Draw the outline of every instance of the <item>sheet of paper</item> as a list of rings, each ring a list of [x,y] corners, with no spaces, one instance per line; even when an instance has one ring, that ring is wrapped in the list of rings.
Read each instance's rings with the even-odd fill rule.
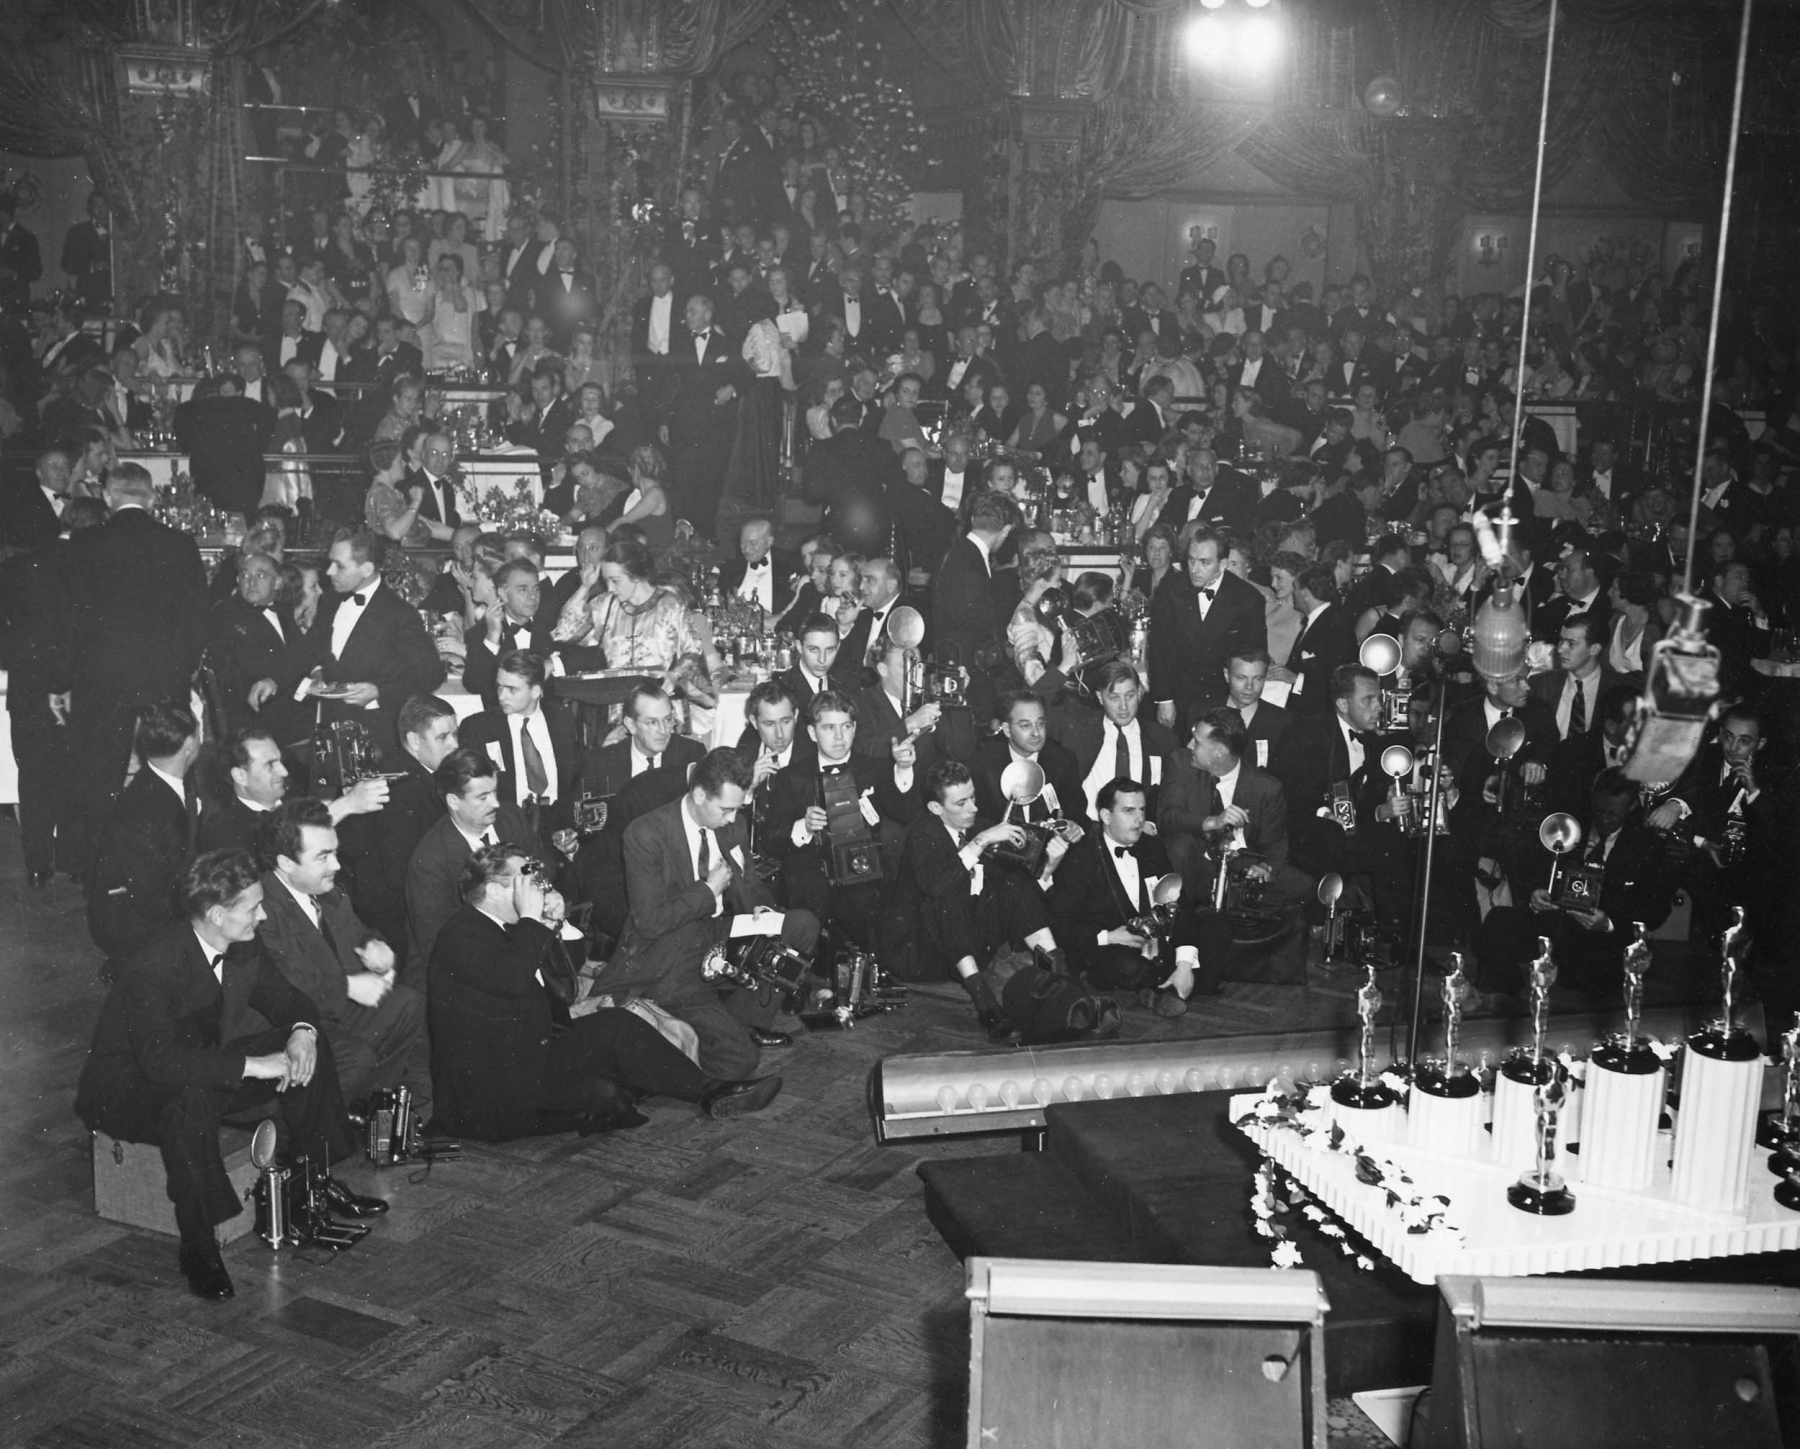
[[[733,915],[729,938],[734,939],[757,936],[774,936],[780,933],[783,919],[781,913],[769,911]]]

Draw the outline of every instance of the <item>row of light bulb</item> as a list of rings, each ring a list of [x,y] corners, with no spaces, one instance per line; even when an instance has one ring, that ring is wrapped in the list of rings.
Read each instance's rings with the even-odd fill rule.
[[[1048,1107],[1058,1102],[1113,1099],[1121,1095],[1133,1098],[1217,1090],[1257,1091],[1274,1081],[1290,1091],[1298,1081],[1317,1082],[1339,1078],[1351,1071],[1352,1063],[1342,1056],[1327,1066],[1322,1060],[1222,1066],[1208,1071],[1194,1066],[1181,1073],[1166,1067],[1153,1075],[1131,1070],[1121,1079],[1106,1073],[1095,1074],[1090,1081],[1071,1073],[1059,1086],[1048,1077],[1037,1077],[1026,1083],[1007,1078],[994,1091],[985,1083],[975,1082],[962,1091],[947,1083],[939,1087],[934,1098],[943,1115]],[[1468,1066],[1483,1075],[1497,1065],[1492,1053],[1484,1051]]]

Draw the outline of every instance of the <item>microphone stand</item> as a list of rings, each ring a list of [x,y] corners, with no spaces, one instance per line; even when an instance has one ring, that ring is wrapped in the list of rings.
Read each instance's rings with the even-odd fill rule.
[[[1442,743],[1449,702],[1447,670],[1440,668],[1437,684],[1433,753],[1427,795],[1426,817],[1423,828],[1425,839],[1422,875],[1417,913],[1417,937],[1413,965],[1410,1021],[1404,1061],[1417,1065],[1417,1041],[1420,1035],[1427,938],[1430,916],[1430,891],[1435,852],[1442,769]]]

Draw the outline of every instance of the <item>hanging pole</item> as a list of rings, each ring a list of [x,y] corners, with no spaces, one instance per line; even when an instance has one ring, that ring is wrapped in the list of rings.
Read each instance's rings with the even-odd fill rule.
[[[1706,357],[1689,514],[1689,531],[1684,568],[1683,595],[1692,596],[1695,589],[1693,576],[1703,485],[1703,474],[1712,399],[1712,384],[1716,362],[1719,324],[1746,77],[1748,44],[1754,0],[1744,0],[1740,26],[1733,104],[1713,282]]]
[[[1514,386],[1515,408],[1510,449],[1510,473],[1516,480],[1525,413],[1526,362],[1531,316],[1532,294],[1535,288],[1536,262],[1546,151],[1556,29],[1559,16],[1559,0],[1550,0],[1531,218],[1529,231],[1524,302]]]

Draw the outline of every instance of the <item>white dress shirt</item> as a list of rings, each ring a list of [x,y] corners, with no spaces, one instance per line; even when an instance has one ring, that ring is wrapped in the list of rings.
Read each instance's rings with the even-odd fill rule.
[[[537,797],[541,803],[551,803],[557,799],[558,765],[547,722],[542,709],[534,709],[529,715],[507,714],[505,718],[510,732],[513,755],[515,790],[515,803],[523,807],[532,797],[527,780],[521,738],[527,731],[537,748],[544,767],[546,782],[545,790]]]
[[[218,951],[195,930],[194,934],[212,973],[217,981],[222,985],[222,964],[225,953]]]
[[[1116,776],[1117,743],[1121,733],[1120,728],[1109,718],[1104,718],[1102,729],[1102,738],[1095,761],[1083,783],[1083,790],[1090,808],[1090,814],[1098,818],[1098,792]],[[1147,757],[1143,744],[1141,722],[1134,717],[1123,729],[1128,753],[1130,778],[1153,787],[1161,784],[1162,762],[1161,757]]]
[[[1104,515],[1108,513],[1111,507],[1105,475],[1101,473],[1087,477],[1085,481],[1086,502],[1099,514]]]
[[[738,597],[759,603],[766,613],[773,613],[773,565],[771,556],[766,555],[756,564],[746,564],[744,575],[736,592]]]
[[[1559,737],[1568,738],[1577,689],[1577,676],[1565,672],[1564,684],[1557,705],[1556,720]],[[1584,728],[1592,732],[1597,722],[1598,695],[1600,691],[1601,669],[1597,668],[1581,682],[1585,695]]]
[[[953,511],[957,509],[963,497],[966,484],[966,471],[953,474],[946,468],[943,490],[940,501],[943,506]]]
[[[1229,773],[1215,778],[1222,809],[1229,809],[1235,802],[1235,789],[1241,777],[1241,760]],[[1233,827],[1232,838],[1235,847],[1245,848],[1247,843],[1243,826]]]
[[[322,345],[317,370],[317,375],[320,382],[330,382],[335,380],[337,368],[342,359],[334,341],[327,338]]]
[[[1349,762],[1349,773],[1353,776],[1364,767],[1365,760],[1365,749],[1363,743],[1356,739],[1349,723],[1343,715],[1334,712],[1334,717],[1348,748]]]
[[[672,323],[672,311],[673,293],[663,296],[652,296],[648,316],[647,341],[648,349],[653,355],[664,356],[668,354]]]
[[[700,844],[703,837],[707,839],[709,867],[721,859],[720,848],[716,833],[699,825],[692,817],[690,800],[684,799],[680,811],[690,862],[694,870],[696,881],[705,884],[706,872],[700,869]],[[723,896],[715,896],[715,906],[712,914],[715,919],[723,913]]]
[[[342,598],[332,620],[331,631],[331,653],[334,660],[339,659],[356,627],[366,614],[368,603],[380,587],[380,576],[378,575],[356,593]],[[363,601],[359,606],[359,598]]]
[[[1140,864],[1136,856],[1128,850],[1123,854],[1118,853],[1121,843],[1103,834],[1101,844],[1124,890],[1126,899],[1130,902],[1134,913],[1141,911],[1145,904],[1142,888],[1143,884]],[[1107,931],[1103,930],[1097,933],[1097,944],[1105,946]]]
[[[185,807],[187,800],[187,794],[184,780],[169,774],[152,763],[145,761],[145,767],[162,780],[174,791]]]
[[[848,335],[853,338],[859,337],[862,330],[863,322],[859,297],[846,293],[844,303],[845,324]]]

